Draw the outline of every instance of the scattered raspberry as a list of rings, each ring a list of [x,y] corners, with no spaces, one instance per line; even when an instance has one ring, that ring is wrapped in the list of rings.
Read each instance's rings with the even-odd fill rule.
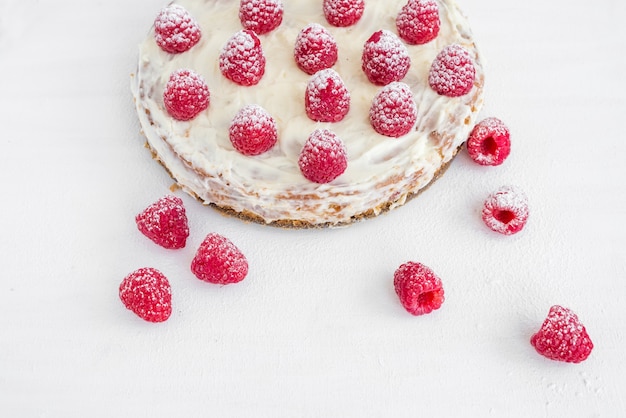
[[[304,177],[313,182],[322,184],[331,182],[345,171],[347,167],[347,159],[345,147],[343,143],[332,131],[324,129],[318,129],[312,133],[304,145],[300,154],[298,163]]]
[[[332,25],[338,27],[345,27],[353,25],[360,20],[363,14],[365,5],[364,0],[323,0],[323,12],[328,22]]]
[[[472,89],[475,77],[475,68],[469,53],[466,49],[457,44],[453,44],[444,48],[436,57],[431,66],[429,74],[429,84],[438,94],[450,97],[457,97],[467,94]]]
[[[209,233],[201,244],[195,256],[192,261],[191,270],[198,279],[212,283],[226,285],[240,282],[245,278],[248,272],[248,263],[246,258],[240,250],[228,238],[216,233]]]
[[[168,279],[159,271],[153,268],[140,268],[124,278],[119,288],[119,296],[126,308],[132,311],[141,318],[149,322],[162,322],[167,320],[170,316],[172,311],[171,298],[171,288]]]
[[[244,29],[252,30],[259,35],[265,34],[275,29],[282,23],[284,8],[281,0],[240,0],[239,18]]]
[[[529,215],[528,203],[526,195],[520,190],[511,186],[504,186],[489,196],[484,203],[482,214],[482,218],[485,224],[493,231],[506,235],[512,235],[522,230],[526,223]]]
[[[575,363],[581,362],[588,358],[593,348],[593,344],[585,328],[575,313],[569,309],[558,305],[553,305],[550,309],[547,317],[543,323],[539,331],[532,336],[530,342],[535,348],[537,352],[546,357],[553,360]]]
[[[396,19],[396,24],[399,37],[410,44],[424,44],[436,38],[439,32],[440,26],[439,9],[436,0],[409,0],[407,4],[403,6]]]
[[[259,38],[252,30],[241,30],[231,37],[221,51],[219,59],[219,64],[220,70],[225,77],[242,86],[247,86],[256,85],[261,79],[265,72],[265,58]]]
[[[243,154],[249,156],[258,155],[267,151],[273,147],[277,141],[277,130],[275,121],[260,105],[247,105],[242,108],[233,119],[229,131],[230,139],[234,147]]]
[[[185,121],[193,119],[201,112],[208,108],[210,101],[210,93],[207,85],[203,77],[191,70],[187,69],[179,69],[171,74],[168,82],[165,88],[163,97],[165,108],[172,117],[178,120]]]
[[[298,35],[295,43],[294,54],[295,60],[299,68],[308,74],[311,75],[323,69],[332,67],[336,62],[338,58],[338,48],[335,40],[328,30],[319,24],[313,23],[304,28]]]
[[[154,203],[149,206],[135,217],[136,224],[140,232],[155,243],[167,249],[177,249],[184,248],[186,244],[186,240],[189,235],[188,221],[182,199],[172,195],[166,195]]]
[[[176,4],[172,4],[163,8],[158,14],[154,22],[155,38],[157,44],[165,51],[171,53],[179,53],[187,51],[195,45],[201,39],[201,29],[196,21],[184,7]]]
[[[407,48],[397,36],[388,30],[382,30],[374,33],[365,43],[362,58],[362,68],[370,82],[379,85],[386,85],[394,81],[399,81],[403,79],[409,70],[411,62]]]
[[[305,94],[305,104],[306,112],[309,118],[315,121],[324,122],[337,122],[342,120],[348,112],[350,108],[350,95],[341,78],[335,70],[331,69],[324,69],[314,74],[310,79],[307,86]]]
[[[483,120],[476,125],[471,132],[467,142],[468,153],[472,160],[481,165],[492,166],[501,165],[508,156],[510,152],[510,132],[506,125],[500,120],[494,117],[490,117]]]
[[[420,263],[414,262],[407,262],[399,267],[394,274],[394,286],[396,293],[405,309],[413,315],[421,315],[430,313],[434,310],[439,309],[444,301],[444,292],[441,281],[430,268]]]
[[[380,134],[391,137],[399,137],[406,134],[411,131],[417,119],[417,107],[415,103],[413,94],[408,85],[401,82],[393,82],[382,88],[380,92],[374,97],[369,113],[370,121],[374,129]]]

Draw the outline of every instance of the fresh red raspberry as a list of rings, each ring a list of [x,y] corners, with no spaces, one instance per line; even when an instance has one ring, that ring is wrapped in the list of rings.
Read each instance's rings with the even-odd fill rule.
[[[403,79],[410,68],[411,62],[407,48],[395,34],[387,30],[381,30],[374,33],[365,43],[362,56],[362,68],[370,82],[377,85],[386,85],[394,81],[399,81]]]
[[[163,98],[165,107],[169,114],[174,118],[181,121],[185,121],[193,119],[200,113],[209,107],[210,99],[210,93],[204,78],[192,70],[188,69],[179,69],[172,73],[166,86],[164,91]]]
[[[429,267],[417,262],[407,262],[399,267],[394,274],[394,287],[401,303],[408,312],[413,315],[421,315],[430,313],[434,310],[439,309],[444,301],[444,290],[440,279]]]
[[[260,105],[246,105],[239,111],[233,119],[229,131],[230,140],[234,147],[241,153],[249,156],[258,155],[267,151],[273,147],[277,141],[277,130],[275,121]]]
[[[345,171],[347,167],[347,156],[344,144],[332,131],[324,129],[316,129],[310,136],[305,143],[301,151],[298,162],[301,171],[305,178],[313,182],[322,184],[331,182]]]
[[[530,340],[531,344],[536,350],[540,354],[548,358],[548,359],[573,363],[579,363],[587,359],[593,348],[593,344],[587,332],[585,327],[580,321],[577,315],[571,310],[558,305],[554,305],[550,309],[547,317],[544,321],[539,331],[533,335]]]
[[[171,53],[179,53],[187,51],[195,45],[201,39],[201,30],[197,22],[184,7],[177,4],[171,4],[161,9],[156,18],[154,23],[155,39],[157,44],[165,51]]]
[[[172,195],[166,195],[149,206],[135,217],[136,224],[140,232],[155,243],[167,249],[177,249],[184,248],[189,235],[188,220],[182,199]]]
[[[281,0],[240,0],[239,18],[244,29],[252,30],[259,35],[265,34],[277,28],[282,23],[284,8]]]
[[[350,95],[343,81],[337,72],[332,69],[324,69],[314,74],[310,79],[307,85],[305,93],[305,106],[306,112],[309,118],[315,121],[324,122],[337,122],[342,120],[349,111],[350,107]]]
[[[328,22],[332,25],[338,27],[345,27],[353,25],[360,20],[363,14],[365,5],[364,0],[323,0],[323,12]]]
[[[242,86],[247,86],[256,85],[261,79],[265,72],[265,66],[266,60],[262,48],[260,40],[256,34],[250,30],[241,30],[231,37],[221,51],[219,59],[219,64],[220,70],[225,77],[234,82]]]
[[[409,0],[407,4],[403,6],[396,19],[396,25],[398,32],[400,38],[410,44],[424,44],[436,38],[439,32],[440,27],[440,23],[438,3],[434,0]]]
[[[407,84],[400,82],[392,82],[381,89],[372,102],[369,113],[370,121],[374,129],[380,134],[391,137],[399,137],[408,133],[411,131],[417,119],[417,107],[414,100],[414,95]]]
[[[442,49],[436,57],[431,66],[429,74],[429,83],[432,89],[441,95],[452,97],[457,97],[465,95],[471,91],[475,78],[475,68],[471,57],[468,51],[463,47],[457,44],[453,44]]]
[[[485,224],[493,231],[506,235],[512,235],[522,230],[526,223],[529,215],[528,200],[524,192],[517,188],[512,186],[503,186],[492,194],[485,200],[482,212],[482,218]]]
[[[172,311],[171,294],[171,288],[168,280],[165,275],[158,270],[153,268],[141,268],[126,276],[121,283],[119,287],[119,296],[125,307],[133,312],[141,318],[149,322],[165,322],[170,316]]]
[[[510,132],[506,125],[500,120],[494,117],[490,117],[483,120],[475,125],[468,139],[467,144],[468,153],[472,160],[481,165],[490,166],[496,166],[502,164],[510,153]]]
[[[245,278],[248,272],[248,263],[246,258],[240,250],[231,240],[217,233],[209,233],[199,247],[192,261],[191,270],[198,279],[215,284],[231,284],[240,282]]]
[[[304,28],[298,35],[295,43],[294,54],[295,60],[299,68],[308,74],[311,75],[323,69],[332,67],[336,62],[338,58],[338,49],[337,44],[334,38],[326,28],[319,24],[313,23]]]

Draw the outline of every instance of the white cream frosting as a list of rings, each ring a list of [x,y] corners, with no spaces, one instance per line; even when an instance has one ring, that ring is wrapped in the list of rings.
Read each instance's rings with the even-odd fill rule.
[[[482,103],[483,70],[467,20],[452,0],[438,0],[441,25],[439,37],[424,45],[407,45],[411,59],[411,68],[403,80],[414,92],[418,113],[415,130],[400,138],[389,138],[376,133],[369,122],[369,110],[372,100],[381,88],[370,83],[360,67],[364,42],[376,31],[386,29],[396,33],[395,18],[406,0],[371,0],[367,2],[363,16],[356,25],[346,28],[331,27],[324,18],[321,0],[284,0],[284,22],[275,30],[260,37],[267,64],[265,74],[256,86],[242,87],[228,80],[219,72],[218,57],[223,46],[231,36],[242,28],[238,16],[239,0],[178,0],[198,22],[202,30],[202,39],[191,50],[180,54],[170,54],[157,47],[152,28],[140,47],[138,68],[131,84],[143,130],[151,148],[183,189],[204,201],[271,222],[293,220],[312,225],[330,225],[347,223],[364,214],[375,215],[381,210],[404,204],[407,197],[427,185],[443,165],[451,160],[470,132]],[[292,55],[298,32],[311,23],[320,23],[328,29],[338,43],[339,57],[333,68],[340,74],[351,95],[350,111],[342,121],[337,123],[314,122],[307,117],[304,107],[304,95],[309,76],[298,68]],[[345,172],[330,184],[316,184],[303,177],[298,166],[299,153],[310,133],[319,128],[331,129],[345,142],[349,164]],[[455,98],[440,96],[428,86],[428,73],[432,61],[442,48],[453,43],[462,44],[470,53],[476,66],[476,82],[470,94]],[[228,130],[233,117],[245,104],[258,104],[267,110],[277,123],[279,140],[273,149],[259,156],[245,156],[235,150],[228,137]],[[190,68],[202,75],[207,82],[211,96],[210,107],[189,122],[175,121],[163,107],[163,90],[172,72],[180,68]]]

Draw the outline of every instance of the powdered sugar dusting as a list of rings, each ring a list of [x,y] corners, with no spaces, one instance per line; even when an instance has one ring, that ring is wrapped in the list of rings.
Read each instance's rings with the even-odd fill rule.
[[[229,131],[229,136],[232,144],[238,151],[245,155],[258,155],[267,151],[273,147],[277,141],[277,128],[274,120],[265,109],[260,106],[255,104],[251,104],[243,107],[233,119]]]
[[[171,4],[160,11],[154,22],[155,38],[156,43],[164,50],[171,53],[179,53],[187,51],[195,45],[201,39],[201,29],[196,21],[185,8],[177,4]]]
[[[332,69],[325,69],[319,71],[311,77],[307,85],[305,96],[305,106],[307,114],[313,121],[330,122],[340,122],[350,110],[350,95],[343,81],[337,72]]]
[[[409,0],[407,4],[402,8],[396,19],[396,24],[400,38],[411,44],[423,44],[429,42],[437,37],[440,27],[439,9],[438,4],[435,0]]]
[[[370,81],[371,82],[378,85],[385,85],[395,81],[399,81],[403,79],[409,70],[411,63],[410,57],[407,48],[395,34],[387,30],[381,30],[373,34],[367,41],[364,46],[362,57],[362,68]]]
[[[353,25],[360,20],[364,12],[365,2],[364,0],[324,0],[322,5],[324,14],[327,20],[331,25],[339,27],[345,27]]]
[[[310,24],[301,31],[296,39],[294,50],[294,56],[298,67],[308,74],[312,74],[323,69],[332,67],[338,59],[338,48],[335,40],[328,30],[321,25],[316,23]]]
[[[485,200],[482,213],[483,220],[488,227],[494,231],[507,235],[515,234],[521,230],[526,224],[529,214],[528,199],[525,193],[519,188],[515,186],[503,186],[492,194]]]
[[[444,48],[437,56],[433,62],[429,74],[429,84],[438,94],[451,97],[463,96],[471,91],[475,78],[475,68],[468,51],[463,47],[457,44],[453,44]]]
[[[375,97],[372,103],[369,114],[371,123],[375,130],[380,134],[393,137],[398,137],[406,134],[411,131],[417,119],[417,107],[415,103],[413,94],[410,88],[407,84],[400,82],[393,82],[383,88]]]
[[[265,73],[265,57],[263,53],[260,40],[254,32],[249,30],[241,30],[232,36],[223,48],[219,58],[219,64],[220,70],[224,76],[234,82],[243,86],[248,86],[257,84]]]
[[[326,129],[317,129],[310,135],[302,149],[298,162],[301,172],[307,179],[316,183],[329,183],[342,174],[347,169],[347,155],[343,141],[337,137],[335,133]]]
[[[283,5],[281,0],[241,0],[239,14],[239,18],[244,29],[251,30],[260,35],[270,32],[279,26],[282,22],[284,11]]]

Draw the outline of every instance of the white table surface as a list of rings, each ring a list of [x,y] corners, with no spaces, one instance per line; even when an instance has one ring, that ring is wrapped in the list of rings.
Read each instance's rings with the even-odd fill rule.
[[[192,233],[185,249],[171,252],[153,245],[136,230],[133,215],[169,191],[171,179],[145,148],[129,90],[129,75],[136,65],[137,47],[164,1],[0,0],[0,165],[2,206],[0,226],[0,417],[324,417],[509,416],[532,417],[626,417],[626,172],[625,101],[626,3],[622,0],[519,1],[460,0],[487,64],[486,103],[481,115],[501,117],[512,129],[513,153],[503,166],[491,168],[478,167],[463,153],[443,177],[421,197],[381,217],[341,229],[296,231],[247,224],[224,216],[183,194]],[[550,361],[538,355],[528,341],[554,303],[577,311],[596,346],[588,360],[578,365]],[[149,325],[124,308],[118,298],[118,284],[131,270],[146,266],[158,268],[171,279],[174,311],[167,323]],[[250,274],[241,284],[219,288],[193,278],[188,267],[197,247],[208,232],[219,232],[231,238],[249,258]],[[396,299],[392,283],[393,270],[410,259],[433,267],[444,283],[447,299],[439,311],[419,318],[407,314]],[[485,196],[503,184],[517,184],[527,192],[532,210],[528,225],[520,234],[505,238],[486,229],[478,215]]]

